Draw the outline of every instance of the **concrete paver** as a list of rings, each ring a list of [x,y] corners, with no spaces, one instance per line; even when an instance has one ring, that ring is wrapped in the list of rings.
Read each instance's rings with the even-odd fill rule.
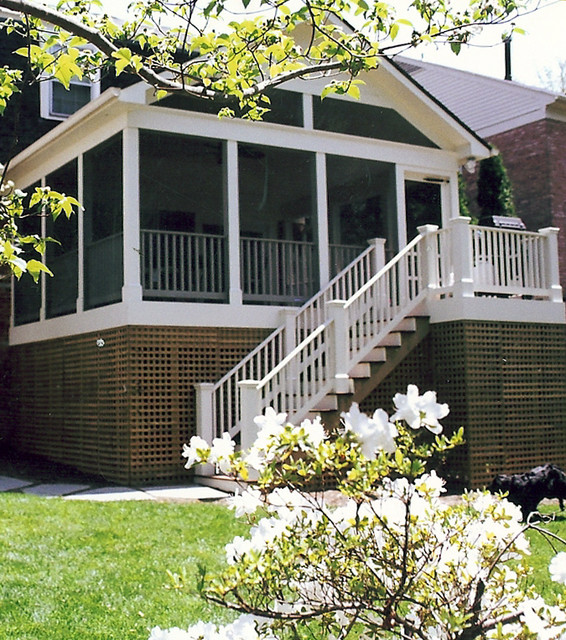
[[[23,492],[29,494],[45,497],[54,497],[63,496],[88,489],[88,485],[73,484],[67,483],[57,483],[53,484],[39,484],[23,488]]]
[[[28,481],[10,477],[6,476],[0,476],[0,492],[12,491],[15,490],[30,486],[30,485],[34,484]]]
[[[89,500],[102,502],[106,502],[128,500],[154,500],[154,498],[146,492],[126,487],[119,487],[113,486],[111,487],[103,487],[93,488],[70,495],[64,496],[67,500]]]
[[[159,500],[193,500],[197,501],[206,500],[215,500],[227,497],[226,493],[210,487],[195,485],[189,486],[155,487],[144,489],[149,495]]]
[[[126,500],[167,501],[193,501],[216,500],[228,497],[228,493],[212,488],[198,485],[180,486],[158,486],[145,489],[137,489],[121,486],[93,487],[85,484],[65,483],[37,483],[7,476],[0,476],[0,492],[15,491],[43,497],[61,497],[71,500],[89,500],[103,502]]]

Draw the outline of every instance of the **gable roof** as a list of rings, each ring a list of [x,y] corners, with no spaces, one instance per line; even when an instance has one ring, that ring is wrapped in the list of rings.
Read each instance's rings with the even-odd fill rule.
[[[512,81],[494,78],[445,66],[399,56],[395,58],[395,62],[464,122],[484,138],[522,125],[549,117],[566,118],[566,96],[542,89],[528,86]]]

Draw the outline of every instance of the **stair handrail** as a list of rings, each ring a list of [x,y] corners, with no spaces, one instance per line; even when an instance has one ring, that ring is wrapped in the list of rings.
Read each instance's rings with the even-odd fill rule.
[[[215,383],[202,383],[197,385],[197,432],[208,441],[226,431],[234,435],[239,421],[239,395],[238,382],[247,379],[261,379],[281,361],[290,352],[325,320],[325,303],[342,292],[353,291],[364,284],[360,280],[366,274],[369,278],[384,262],[384,239],[377,238],[370,241],[370,245],[354,260],[329,281],[325,286],[297,310],[295,314],[287,318],[287,322],[279,327],[270,334],[235,366]]]
[[[340,391],[349,385],[348,371],[365,355],[417,305],[426,293],[426,282],[423,278],[423,258],[421,248],[426,243],[427,249],[435,246],[431,240],[437,232],[437,228],[429,227],[426,234],[420,234],[351,296],[346,300],[329,301],[327,306],[329,318],[308,336],[271,371],[260,380],[249,380],[244,384],[246,397],[242,400],[241,425],[246,425],[247,430],[253,429],[253,417],[272,405],[276,411],[287,411],[290,420],[302,420],[324,396],[333,390]],[[375,302],[385,300],[384,294],[391,303],[393,294],[397,304],[379,305],[365,304],[367,315],[353,313],[363,307],[369,295]],[[242,431],[242,447],[254,440]],[[370,334],[362,344],[355,341],[362,334]]]

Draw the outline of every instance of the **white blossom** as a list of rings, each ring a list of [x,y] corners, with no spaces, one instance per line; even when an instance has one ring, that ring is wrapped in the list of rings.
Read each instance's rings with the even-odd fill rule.
[[[210,445],[201,437],[196,435],[191,437],[188,447],[185,443],[183,446],[182,456],[188,459],[184,467],[188,469],[198,463],[206,462],[210,452]]]
[[[404,421],[413,429],[417,429],[424,426],[432,432],[438,435],[442,430],[442,425],[437,421],[448,415],[449,409],[447,404],[438,404],[437,399],[436,392],[432,391],[427,391],[423,395],[419,395],[419,390],[416,385],[410,384],[407,388],[407,394],[402,394],[398,393],[392,398],[397,411],[391,418],[392,421]]]
[[[551,575],[551,579],[556,582],[566,585],[566,552],[561,552],[554,556],[549,566],[549,570]]]
[[[231,470],[230,456],[234,453],[235,447],[235,443],[230,436],[226,431],[221,438],[213,438],[212,447],[210,451],[210,455],[209,459],[212,464],[217,464],[223,473],[227,473]]]
[[[313,448],[317,448],[325,439],[326,435],[320,416],[316,416],[314,420],[304,419],[300,426],[301,429],[304,433],[305,439]]]
[[[253,514],[263,503],[260,491],[252,487],[248,487],[241,495],[237,489],[235,495],[228,499],[228,504],[229,508],[234,509],[236,518],[249,514]]]
[[[388,453],[393,453],[396,448],[394,439],[398,434],[396,427],[389,420],[387,413],[381,409],[376,410],[371,419],[364,413],[360,412],[359,407],[357,403],[353,403],[349,411],[341,414],[346,430],[355,434],[360,444],[362,452],[367,459],[375,459],[377,451],[381,449]]]

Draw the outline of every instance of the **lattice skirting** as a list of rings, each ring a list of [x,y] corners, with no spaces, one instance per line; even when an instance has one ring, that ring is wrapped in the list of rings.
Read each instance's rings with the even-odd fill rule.
[[[268,331],[258,329],[194,328],[128,326],[111,330],[13,347],[10,356],[12,405],[2,429],[6,438],[18,449],[73,466],[84,472],[101,475],[108,480],[133,485],[187,479],[188,472],[182,468],[181,447],[195,431],[195,382],[215,381],[236,364],[263,339]],[[103,339],[104,346],[96,345]]]
[[[421,390],[437,390],[439,401],[449,403],[451,411],[449,418],[443,421],[448,428],[465,427],[466,445],[453,452],[444,463],[442,472],[472,487],[488,485],[495,474],[522,472],[549,461],[566,470],[566,327],[559,325],[463,321],[431,325],[430,334],[405,360],[361,405],[366,412],[382,407],[391,412],[391,399],[397,391],[404,392],[408,383],[416,383]]]
[[[195,431],[195,382],[216,381],[265,337],[265,330],[131,326],[95,333],[13,347],[3,376],[11,378],[10,404],[3,413],[0,435],[21,450],[46,457],[117,482],[137,485],[187,479],[180,454],[183,445]],[[465,426],[467,444],[448,457],[441,472],[474,487],[487,484],[495,473],[523,471],[550,461],[566,469],[566,328],[558,325],[464,321],[432,325],[430,334],[361,405],[367,412],[381,406],[391,412],[391,397],[413,381],[423,390],[436,389],[440,401],[448,402],[451,409],[446,428]],[[104,347],[96,346],[99,339],[104,340]]]

